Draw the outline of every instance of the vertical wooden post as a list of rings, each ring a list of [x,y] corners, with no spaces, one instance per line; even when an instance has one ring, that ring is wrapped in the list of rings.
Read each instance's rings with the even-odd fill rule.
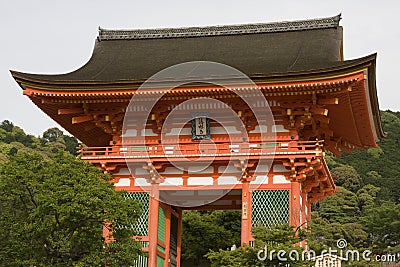
[[[290,225],[295,226],[293,227],[298,227],[301,225],[300,218],[300,213],[301,209],[300,204],[300,184],[296,181],[292,181],[291,184],[290,203],[289,201],[290,207]]]
[[[252,204],[251,202],[250,183],[251,179],[247,177],[242,177],[244,178],[240,179],[242,183],[242,206],[241,227],[241,245],[249,245],[249,244],[251,237],[251,208]]]
[[[168,205],[168,207],[166,210],[166,214],[165,233],[165,254],[164,267],[168,267],[169,266],[170,258],[170,248],[171,242],[170,238],[171,232],[171,206]]]
[[[111,228],[110,230],[111,224],[112,223],[104,222],[103,225],[103,231],[102,235],[105,242],[108,243],[112,241],[113,241],[112,232]]]
[[[307,198],[307,204],[306,202],[307,208],[307,221],[310,222],[311,222],[311,204],[309,200],[308,199],[308,195]]]
[[[307,193],[301,191],[302,201],[301,206],[302,216],[302,220],[301,222],[302,228],[306,228],[308,225],[308,217],[306,213],[307,205]]]
[[[307,204],[307,193],[303,192],[303,189],[301,184],[299,184],[299,192],[301,196],[301,200],[302,200],[300,204],[301,208],[301,218],[300,223],[301,229],[305,229],[308,225],[308,219],[306,214]],[[307,249],[307,245],[306,241],[302,241],[301,243],[300,241],[300,246],[304,248],[302,249]]]
[[[148,266],[156,266],[157,262],[157,254],[158,232],[158,220],[159,198],[159,184],[157,183],[152,183],[151,188],[149,207],[149,225],[148,229],[149,233],[149,251]]]
[[[177,236],[178,234],[177,243],[177,267],[179,267],[181,266],[180,261],[181,263],[181,250],[182,232],[182,209],[178,209],[178,231]]]

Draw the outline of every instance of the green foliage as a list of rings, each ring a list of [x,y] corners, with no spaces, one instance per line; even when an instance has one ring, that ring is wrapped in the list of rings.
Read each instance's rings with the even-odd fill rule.
[[[331,174],[332,176],[335,180],[336,185],[341,186],[353,192],[356,192],[360,185],[361,181],[360,182],[360,177],[356,170],[356,169],[351,166],[339,166],[341,167],[336,167],[332,169],[331,170]]]
[[[48,142],[54,142],[58,140],[58,139],[63,137],[63,132],[57,128],[54,127],[47,130],[43,133],[43,138]]]
[[[370,184],[369,184],[357,191],[358,208],[359,206],[360,211],[365,213],[365,211],[367,211],[372,208],[376,205],[376,197],[380,190],[381,189]]]
[[[5,120],[0,124],[0,128],[4,130],[6,132],[11,132],[14,126],[15,125],[11,122],[7,120]]]
[[[240,246],[240,240],[241,222],[240,218],[241,214],[240,211],[185,211],[183,215],[183,220],[182,224],[183,230],[182,243],[183,259],[198,263],[210,249],[213,250],[217,250],[220,248],[229,248],[233,245]]]
[[[5,119],[0,125],[0,162],[4,160],[4,156],[10,155],[14,155],[21,149],[26,152],[38,152],[46,155],[50,157],[55,154],[61,151],[66,151],[75,156],[76,156],[76,147],[78,147],[79,143],[76,138],[65,134],[57,128],[51,128],[45,131],[42,138],[30,135],[26,135],[24,131],[19,127],[14,125]],[[7,144],[11,144],[14,146],[3,146]]]
[[[63,135],[63,139],[65,143],[65,150],[69,152],[71,154],[75,156],[77,156],[77,148],[79,144],[79,143],[76,138],[71,136],[65,135]]]
[[[306,239],[308,233],[303,230],[294,229],[287,225],[276,225],[271,228],[259,227],[253,229],[253,234],[255,238],[255,246],[253,247],[246,246],[238,248],[234,250],[227,250],[211,251],[205,255],[211,262],[211,267],[227,266],[231,267],[246,266],[278,266],[284,264],[288,264],[291,266],[312,266],[313,262],[302,260],[302,255],[303,249],[297,245]],[[285,251],[279,255],[281,259],[278,258],[278,251]],[[282,261],[281,258],[286,258],[288,261]]]
[[[104,181],[105,176],[95,168],[64,153],[57,154],[51,160],[42,155],[24,152],[11,156],[7,162],[0,166],[0,226],[2,230],[0,234],[0,266],[127,266],[132,265],[134,260],[140,252],[140,245],[130,237],[135,234],[129,227],[114,232],[115,241],[105,245],[102,235],[102,228],[105,222],[109,222],[112,229],[114,222],[128,225],[139,216],[137,212],[140,208],[137,203],[123,198],[120,192],[115,191],[112,184]]]
[[[325,201],[321,201],[316,208],[315,211],[318,211],[319,216],[331,222],[340,223],[349,223],[356,222],[360,212],[358,205],[357,198],[356,194],[344,188],[339,187],[337,193],[332,196],[327,198]]]
[[[392,202],[386,202],[379,206],[372,206],[367,210],[366,214],[362,219],[363,223],[370,234],[372,238],[374,245],[378,246],[380,249],[385,248],[389,246],[395,246],[399,244],[400,236],[400,205]]]
[[[18,127],[7,121],[3,121],[1,125],[0,126],[0,142],[9,144],[13,142],[17,142],[21,143],[25,146],[28,147],[33,148],[34,138],[34,136],[30,135],[26,135],[22,129]]]

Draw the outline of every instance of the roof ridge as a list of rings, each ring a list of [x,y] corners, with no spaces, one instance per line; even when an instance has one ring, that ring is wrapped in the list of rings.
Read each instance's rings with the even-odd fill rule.
[[[281,32],[296,31],[316,29],[337,28],[342,15],[341,14],[332,17],[304,20],[286,21],[280,22],[262,23],[225,25],[198,27],[164,28],[146,29],[118,30],[114,30],[99,28],[98,41],[110,40],[126,40],[149,39],[177,38],[188,37],[214,36],[227,35],[253,34],[258,33],[266,33]]]

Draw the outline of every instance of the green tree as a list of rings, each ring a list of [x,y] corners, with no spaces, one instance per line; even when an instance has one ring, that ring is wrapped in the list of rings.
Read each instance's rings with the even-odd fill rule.
[[[47,144],[45,143],[50,143],[50,145],[53,149],[54,150],[64,150],[75,156],[77,155],[76,150],[77,146],[78,148],[79,143],[76,138],[72,136],[66,135],[59,129],[55,127],[54,128],[50,128],[43,133],[43,145]]]
[[[0,266],[131,266],[141,250],[140,245],[131,238],[135,233],[130,227],[122,227],[114,230],[114,224],[130,226],[136,219],[140,208],[137,203],[122,197],[121,192],[115,191],[112,184],[104,181],[107,177],[87,163],[77,160],[69,154],[59,154],[50,160],[38,154],[18,153],[0,166],[0,226],[2,230],[0,234]],[[106,221],[114,231],[114,241],[106,244],[102,236],[102,227]]]
[[[7,132],[11,132],[14,126],[15,125],[11,122],[7,120],[5,120],[0,124],[0,128],[4,129]]]
[[[296,229],[288,225],[276,225],[270,229],[263,227],[257,227],[253,229],[253,235],[255,238],[255,246],[253,247],[246,246],[238,248],[234,250],[227,249],[229,250],[210,251],[206,256],[211,262],[211,267],[218,267],[222,266],[227,267],[252,266],[278,266],[288,264],[293,267],[302,266],[312,266],[314,262],[309,262],[302,260],[302,248],[298,246],[299,243],[305,240],[307,236],[307,231]],[[279,260],[277,251],[283,251],[286,253],[280,255],[280,259]],[[286,260],[282,260],[282,258],[286,258]]]
[[[217,250],[220,248],[229,248],[233,245],[240,246],[240,226],[241,222],[240,218],[241,214],[240,211],[219,211],[185,211],[183,215],[182,225],[183,229],[182,246],[182,258],[192,264],[198,264],[203,259],[205,254],[210,250]]]
[[[54,142],[58,139],[64,135],[62,131],[59,129],[55,127],[51,128],[50,128],[43,133],[43,138],[49,142]]]
[[[75,156],[77,156],[77,148],[79,144],[78,140],[75,137],[67,135],[63,135],[63,139],[65,143],[65,150],[69,152],[71,154]]]
[[[381,189],[370,184],[368,184],[357,191],[358,206],[361,212],[363,212],[366,210],[373,208],[375,205],[377,195],[380,190]]]
[[[331,169],[331,174],[334,178],[336,183],[336,185],[341,186],[353,192],[356,192],[358,188],[359,188],[361,183],[359,174],[357,172],[352,166],[342,166]]]
[[[343,224],[344,223],[350,223],[357,222],[358,216],[360,215],[360,211],[358,206],[358,202],[356,194],[342,187],[338,187],[338,192],[324,200],[319,202],[314,211],[318,212],[319,216],[327,220],[332,223],[335,222]]]
[[[395,246],[399,244],[400,238],[400,204],[396,204],[392,202],[386,202],[379,206],[373,207],[367,210],[365,215],[362,220],[367,230],[370,234],[372,238],[373,243],[380,248],[387,248],[387,246]]]

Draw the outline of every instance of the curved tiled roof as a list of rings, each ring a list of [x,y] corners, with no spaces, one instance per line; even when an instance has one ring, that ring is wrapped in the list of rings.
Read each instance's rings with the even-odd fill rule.
[[[334,17],[299,21],[257,24],[166,29],[131,30],[100,30],[91,58],[84,66],[70,73],[55,75],[31,74],[18,74],[20,78],[37,82],[65,84],[90,83],[140,82],[145,80],[160,71],[176,64],[194,61],[210,61],[225,64],[235,68],[250,77],[258,76],[285,75],[319,69],[324,69],[342,64],[342,29],[339,25],[340,15]]]
[[[98,41],[108,40],[119,40],[123,39],[127,40],[148,39],[170,38],[193,37],[212,36],[229,35],[248,34],[263,33],[282,32],[308,30],[314,29],[337,28],[342,15],[338,15],[333,17],[308,20],[288,21],[284,22],[264,23],[252,24],[230,25],[199,27],[175,28],[150,29],[124,30],[110,30],[99,28]]]

